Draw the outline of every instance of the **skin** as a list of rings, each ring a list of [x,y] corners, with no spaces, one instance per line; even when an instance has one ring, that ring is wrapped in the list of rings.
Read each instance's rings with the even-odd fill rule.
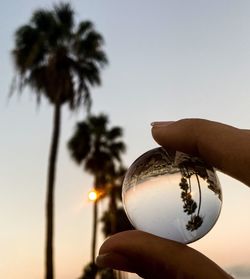
[[[232,278],[215,263],[199,252],[185,245],[140,231],[135,230],[119,233],[112,236],[105,241],[101,247],[96,262],[100,267],[109,267],[115,269],[136,273],[146,279],[162,279],[166,278],[177,279],[222,279]],[[184,119],[174,122],[154,122],[152,125],[152,136],[158,144],[166,148],[180,151],[202,157],[206,161],[221,171],[239,180],[250,187],[250,173],[248,167],[250,164],[250,131],[236,128],[228,125],[211,121],[200,119]]]

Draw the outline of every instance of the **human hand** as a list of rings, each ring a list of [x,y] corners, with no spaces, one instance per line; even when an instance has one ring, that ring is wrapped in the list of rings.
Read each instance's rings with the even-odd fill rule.
[[[209,278],[232,278],[212,261],[197,251],[185,245],[140,231],[127,231],[115,235],[109,238],[101,247],[97,261],[98,265],[131,272],[135,272],[144,278],[150,279],[177,278],[200,278],[204,279]],[[250,162],[250,132],[219,123],[206,120],[196,119],[187,119],[171,123],[161,122],[157,122],[153,124],[152,133],[155,140],[164,147],[199,156],[212,165],[222,171],[238,179],[248,185],[250,185],[250,175],[248,170],[248,166]]]

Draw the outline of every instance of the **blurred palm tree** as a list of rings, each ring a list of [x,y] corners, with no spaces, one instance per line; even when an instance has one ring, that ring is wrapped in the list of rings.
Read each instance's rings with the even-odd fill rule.
[[[108,117],[102,113],[98,116],[89,116],[86,121],[80,122],[77,125],[74,133],[71,139],[69,140],[68,145],[72,158],[79,164],[83,164],[85,170],[94,176],[94,187],[97,192],[101,194],[101,196],[112,192],[114,178],[119,170],[122,168],[121,154],[125,152],[125,143],[121,140],[122,134],[122,129],[116,126],[108,129]],[[91,257],[92,263],[94,263],[96,255],[95,253],[96,247],[96,238],[98,209],[97,207],[98,199],[94,202],[93,223],[92,252]]]
[[[29,22],[16,30],[15,37],[15,46],[12,53],[16,70],[16,76],[12,85],[12,91],[16,90],[16,84],[21,91],[26,86],[30,87],[36,95],[39,104],[42,96],[45,97],[54,108],[53,129],[49,159],[46,204],[46,279],[53,279],[53,217],[55,172],[59,138],[60,134],[61,108],[66,102],[69,106],[70,110],[75,110],[83,106],[89,111],[91,103],[90,87],[96,85],[100,85],[100,70],[107,62],[106,55],[102,49],[103,43],[103,38],[95,29],[93,25],[90,21],[83,21],[76,25],[74,18],[74,12],[69,3],[61,3],[54,6],[52,10],[43,9],[39,9],[34,12]]]
[[[102,222],[102,231],[105,237],[109,236],[122,231],[129,230],[133,229],[133,227],[128,219],[121,203],[122,201],[122,185],[123,181],[126,171],[127,170],[123,168],[119,168],[113,177],[109,187],[107,189],[107,194],[109,199],[108,210],[104,211],[100,221]]]

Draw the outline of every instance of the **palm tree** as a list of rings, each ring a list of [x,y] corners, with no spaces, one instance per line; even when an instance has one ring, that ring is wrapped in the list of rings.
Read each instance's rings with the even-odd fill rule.
[[[98,116],[89,116],[86,121],[81,122],[77,124],[75,131],[71,139],[69,140],[68,145],[72,158],[79,164],[84,164],[84,169],[94,176],[94,186],[97,191],[106,191],[109,189],[114,176],[117,172],[118,166],[121,166],[121,155],[125,150],[125,144],[121,141],[122,131],[121,127],[116,127],[108,128],[108,119],[106,115],[102,114]],[[98,199],[94,202],[93,225],[92,254],[91,257],[93,263],[95,259],[96,241],[97,217],[98,216],[97,209],[97,205]]]
[[[16,70],[15,84],[22,90],[26,86],[30,87],[37,97],[38,104],[42,96],[46,98],[54,108],[53,125],[53,130],[49,158],[46,203],[46,279],[53,279],[53,220],[55,172],[60,131],[61,113],[61,107],[67,103],[71,111],[83,106],[89,110],[91,102],[90,87],[96,85],[100,85],[100,70],[107,62],[106,56],[102,49],[103,44],[103,40],[101,35],[95,31],[93,24],[89,21],[83,21],[76,25],[74,18],[74,12],[69,3],[61,3],[54,6],[52,10],[43,9],[39,9],[34,12],[28,24],[24,25],[17,29],[15,36],[15,46],[12,53]]]

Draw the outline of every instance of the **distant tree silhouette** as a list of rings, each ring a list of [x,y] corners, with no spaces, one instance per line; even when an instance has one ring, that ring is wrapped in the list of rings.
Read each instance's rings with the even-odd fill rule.
[[[128,230],[132,230],[133,228],[133,227],[128,219],[124,210],[122,207],[118,207],[117,210],[116,214],[117,222],[116,233]],[[112,230],[112,218],[109,210],[108,210],[103,213],[101,220],[101,221],[103,224],[102,231],[103,233],[106,237],[111,235],[114,234]]]
[[[90,279],[95,278],[96,275],[98,271],[98,268],[96,264],[92,262],[91,262],[85,266],[83,271],[83,275],[78,279]]]
[[[122,167],[117,169],[115,173],[111,176],[108,185],[107,183],[106,193],[108,197],[109,201],[108,208],[104,213],[101,220],[103,224],[103,229],[102,230],[105,236],[111,235],[121,231],[128,230],[133,228],[130,223],[127,217],[123,208],[119,205],[122,201],[122,185],[126,170],[126,169]]]
[[[12,85],[12,91],[16,90],[16,84],[21,91],[26,86],[30,87],[35,94],[39,103],[42,96],[46,98],[54,108],[53,131],[49,157],[46,208],[46,279],[53,279],[53,252],[54,194],[55,174],[61,119],[61,107],[65,104],[69,105],[70,110],[75,110],[84,105],[88,111],[91,103],[90,88],[95,85],[100,85],[100,70],[107,62],[106,56],[102,49],[103,42],[103,38],[95,29],[93,25],[90,21],[83,21],[76,25],[74,18],[74,12],[69,3],[61,3],[54,6],[52,10],[43,9],[39,9],[34,12],[29,22],[16,30],[15,37],[15,46],[12,53],[16,70],[16,77]]]
[[[133,229],[133,227],[128,219],[123,207],[121,204],[122,202],[122,186],[123,180],[127,169],[121,168],[117,172],[112,178],[111,182],[107,188],[107,195],[109,199],[108,210],[104,211],[102,216],[100,220],[102,223],[102,231],[105,237],[107,237],[111,235],[122,231],[129,230]]]
[[[90,116],[84,121],[78,123],[72,137],[67,144],[72,158],[79,164],[83,164],[85,170],[94,176],[94,187],[97,191],[105,194],[109,191],[112,191],[114,178],[121,166],[121,155],[125,150],[125,143],[121,140],[122,134],[122,129],[119,127],[108,128],[108,116],[101,114],[98,116]],[[97,207],[98,199],[94,202],[93,227],[92,250],[91,260],[93,264],[95,260],[97,221],[98,212]]]
[[[95,278],[96,274],[99,273],[99,278],[102,279],[117,279],[117,277],[113,270],[108,268],[102,268],[96,267],[98,266],[91,262],[86,265],[83,270],[83,275],[77,279],[91,279]]]

